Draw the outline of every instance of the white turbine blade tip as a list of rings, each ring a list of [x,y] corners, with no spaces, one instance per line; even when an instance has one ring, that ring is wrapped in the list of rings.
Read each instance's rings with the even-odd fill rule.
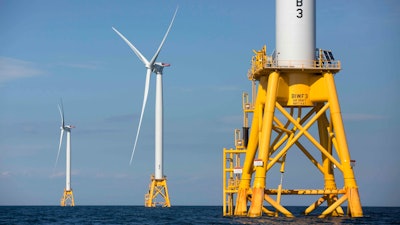
[[[136,47],[123,35],[116,29],[113,26],[112,28],[126,43],[134,52],[141,61],[147,66],[149,63],[148,61]]]
[[[167,31],[164,36],[162,40],[158,49],[153,57],[150,62],[150,64],[152,64],[156,61],[158,56],[165,41],[172,26],[176,15],[178,10],[178,6],[175,12],[168,28]]]
[[[64,119],[64,113],[62,99],[59,105],[58,103],[58,107],[61,119],[61,125],[63,128],[65,124]]]
[[[131,155],[130,164],[131,165],[136,148],[140,131],[143,117],[145,108],[146,106],[149,89],[150,81],[151,69],[147,69],[145,85],[143,101],[141,114],[140,117],[137,131],[135,141],[133,150]]]
[[[62,129],[60,135],[59,146],[57,154],[56,163],[55,161],[54,170],[56,166],[57,165],[60,153],[62,143],[64,131],[64,129]]]

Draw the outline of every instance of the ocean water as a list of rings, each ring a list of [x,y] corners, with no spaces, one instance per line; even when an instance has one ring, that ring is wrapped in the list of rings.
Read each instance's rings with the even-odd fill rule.
[[[146,208],[142,206],[79,206],[71,207],[49,206],[0,206],[0,224],[101,224],[136,224],[147,225],[158,224],[179,225],[202,224],[289,224],[371,224],[375,225],[386,224],[400,224],[400,207],[363,207],[364,217],[358,218],[341,217],[320,219],[316,215],[302,216],[301,212],[305,207],[286,207],[297,217],[293,218],[278,217],[274,218],[265,216],[258,218],[222,217],[222,206],[174,206],[170,208]]]

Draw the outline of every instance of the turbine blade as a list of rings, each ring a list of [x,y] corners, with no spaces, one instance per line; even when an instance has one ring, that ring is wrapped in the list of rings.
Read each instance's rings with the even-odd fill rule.
[[[173,17],[169,26],[165,35],[164,36],[164,37],[157,51],[153,57],[150,62],[150,65],[153,65],[157,58],[166,39],[174,21],[176,15],[178,10],[178,7],[177,7]]]
[[[63,103],[61,98],[60,103],[59,105],[58,103],[58,108],[60,113],[61,119],[61,127],[64,128],[65,124],[64,120],[64,116]]]
[[[63,138],[64,130],[65,129],[61,129],[60,138],[58,151],[56,160],[54,168],[55,168],[58,162],[60,152]]]
[[[146,104],[149,90],[150,78],[150,76],[152,72],[150,68],[148,68],[147,71],[145,85],[143,102],[142,109],[139,122],[138,129],[137,131],[133,149],[130,160],[130,164],[131,166],[132,162],[136,147],[140,131],[142,121]]]
[[[134,45],[130,43],[130,41],[125,38],[118,30],[113,27],[111,28],[123,39],[134,52],[143,63],[147,66],[149,63],[148,61],[140,52]]]

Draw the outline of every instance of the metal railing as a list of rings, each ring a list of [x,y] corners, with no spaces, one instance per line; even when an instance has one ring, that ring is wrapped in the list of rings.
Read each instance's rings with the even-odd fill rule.
[[[248,72],[248,77],[251,78],[254,74],[263,69],[300,69],[305,70],[303,69],[322,70],[341,70],[341,64],[339,60],[331,61],[333,60],[321,60],[323,59],[317,60],[276,60],[268,56],[266,60],[256,60],[256,58],[253,58],[251,67]]]
[[[263,67],[266,68],[270,67],[273,68],[277,67],[286,68],[300,68],[304,69],[309,68],[317,69],[321,68],[334,69],[340,69],[340,61],[317,60],[268,60],[265,62]]]

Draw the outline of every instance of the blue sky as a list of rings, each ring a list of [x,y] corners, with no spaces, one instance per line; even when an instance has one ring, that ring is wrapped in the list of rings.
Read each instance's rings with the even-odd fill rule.
[[[250,92],[250,83],[246,76],[254,49],[260,49],[265,43],[270,54],[275,47],[275,1],[269,1],[88,1],[22,1],[0,0],[0,161],[0,205],[58,205],[65,185],[65,150],[61,155],[58,165],[54,168],[58,145],[60,120],[57,105],[63,98],[66,123],[77,126],[72,132],[72,184],[77,205],[143,205],[143,197],[154,169],[154,76],[151,85],[149,98],[133,165],[129,163],[143,97],[145,68],[129,48],[111,28],[115,27],[122,33],[149,59],[154,54],[166,30],[177,5],[179,9],[174,25],[158,59],[173,65],[164,71],[165,168],[172,205],[222,205],[222,147],[233,147],[233,129],[242,127],[241,96],[243,91]],[[336,58],[342,61],[342,71],[335,76],[351,155],[357,162],[355,171],[363,206],[400,206],[400,195],[397,188],[400,184],[399,150],[396,144],[400,113],[398,87],[400,79],[397,72],[400,48],[400,2],[393,0],[375,1],[370,0],[356,1],[337,0],[333,3],[329,1],[317,1],[317,47],[332,50]],[[300,200],[288,199],[287,204],[304,205]],[[294,159],[292,166],[305,167]]]

